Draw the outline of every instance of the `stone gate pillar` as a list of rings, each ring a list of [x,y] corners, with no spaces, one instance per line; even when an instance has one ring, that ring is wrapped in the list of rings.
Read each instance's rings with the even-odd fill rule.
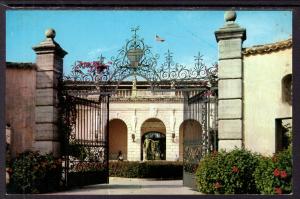
[[[235,11],[227,11],[224,16],[225,20],[224,26],[215,32],[216,39],[218,43],[218,79],[219,77],[218,86],[218,91],[219,95],[218,104],[218,127],[219,149],[225,149],[229,150],[234,148],[236,146],[240,148],[243,146],[243,73],[242,50],[242,44],[246,37],[246,30],[235,23],[236,15]]]
[[[36,84],[36,91],[35,124],[36,126],[33,146],[35,150],[38,150],[43,153],[47,153],[52,152],[55,156],[59,156],[60,150],[60,144],[57,125],[58,115],[58,82],[63,72],[63,57],[68,53],[62,49],[59,44],[54,41],[55,35],[55,30],[49,29],[45,31],[46,39],[38,45],[33,47],[33,49],[37,55],[36,60],[37,69]]]

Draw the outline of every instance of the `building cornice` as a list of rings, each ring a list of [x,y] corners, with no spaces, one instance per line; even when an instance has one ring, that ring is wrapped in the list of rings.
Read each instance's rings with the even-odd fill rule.
[[[35,63],[31,63],[19,62],[6,62],[6,67],[9,68],[24,69],[31,69],[35,70],[37,68]]]
[[[146,103],[164,102],[171,103],[182,103],[184,99],[181,97],[177,97],[173,96],[175,97],[169,97],[167,98],[163,97],[157,98],[159,97],[151,98],[152,97],[144,98],[140,97],[134,98],[112,98],[111,97],[110,102],[115,103],[141,103],[139,102]]]
[[[269,44],[259,45],[254,46],[246,48],[244,48],[242,53],[244,56],[248,56],[260,54],[266,54],[279,51],[282,50],[289,49],[287,48],[292,48],[292,38],[285,40]]]

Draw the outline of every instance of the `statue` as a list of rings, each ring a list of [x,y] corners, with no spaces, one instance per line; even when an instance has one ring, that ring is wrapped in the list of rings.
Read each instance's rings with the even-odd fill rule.
[[[136,109],[134,111],[134,116],[132,117],[133,129],[135,133],[136,130],[137,122]]]
[[[160,145],[159,141],[153,141],[152,139],[151,148],[152,156],[153,160],[159,160],[161,159],[160,156],[159,143]]]
[[[145,153],[145,158],[143,159],[147,160],[151,160],[151,140],[147,138],[144,140],[143,149],[144,153],[145,151],[144,155]]]
[[[170,118],[171,129],[174,133],[175,130],[176,122],[175,112],[175,109],[173,109],[173,112],[171,117]]]
[[[159,147],[160,143],[159,141],[155,141],[151,139],[147,138],[146,138],[143,145],[143,149],[145,158],[143,159],[148,160],[161,160],[161,153]]]

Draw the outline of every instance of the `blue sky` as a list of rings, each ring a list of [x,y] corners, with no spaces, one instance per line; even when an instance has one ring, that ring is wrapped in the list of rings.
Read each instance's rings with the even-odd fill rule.
[[[139,34],[143,38],[146,44],[152,47],[152,52],[160,55],[160,62],[164,60],[164,55],[168,49],[173,53],[174,60],[179,63],[189,65],[193,63],[194,56],[199,52],[203,55],[204,61],[209,65],[217,61],[217,45],[214,34],[215,31],[224,25],[224,11],[129,11],[124,10],[96,11],[85,11],[31,10],[6,11],[6,60],[16,62],[35,62],[35,54],[31,48],[45,39],[44,33],[47,28],[53,28],[57,31],[55,40],[68,52],[64,60],[64,67],[65,73],[69,72],[72,64],[76,61],[89,61],[96,60],[101,54],[109,60],[111,56],[116,56],[118,51],[126,42],[131,36],[131,27],[140,26]],[[247,29],[247,39],[244,43],[245,47],[254,45],[274,42],[280,40],[286,39],[292,35],[292,11],[237,11],[237,18],[236,22],[241,26]],[[165,42],[159,42],[155,41],[155,34],[165,39]]]

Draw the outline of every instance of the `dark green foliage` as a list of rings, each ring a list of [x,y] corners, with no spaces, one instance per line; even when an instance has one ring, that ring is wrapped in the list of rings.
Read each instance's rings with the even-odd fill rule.
[[[137,178],[148,178],[171,179],[182,179],[182,175],[183,171],[182,162],[162,161],[151,161],[139,162],[117,161],[110,161],[109,164],[109,175],[112,176],[118,177]]]
[[[87,148],[83,146],[78,144],[70,144],[68,147],[68,155],[75,157],[81,161],[82,161],[87,157],[88,153],[86,149]]]
[[[68,187],[73,187],[89,185],[94,184],[107,183],[106,179],[106,170],[104,169],[100,169],[96,170],[92,169],[90,171],[74,172],[70,172],[68,175]]]
[[[263,194],[286,194],[291,193],[292,189],[292,157],[291,146],[289,148],[277,154],[272,157],[261,157],[258,165],[254,173],[256,185],[258,190]]]
[[[18,157],[13,160],[12,167],[12,173],[10,183],[8,186],[9,189],[8,192],[15,193],[41,193],[54,191],[58,189],[61,180],[62,170],[62,165],[61,160],[54,158],[52,154],[41,155],[37,152],[32,152],[28,151],[18,155]]]
[[[227,153],[223,151],[210,154],[205,157],[200,161],[199,166],[196,173],[196,177],[199,191],[203,193],[211,193],[232,194],[236,194],[257,193],[255,182],[253,175],[252,175],[255,169],[258,162],[258,156],[249,152],[249,151],[241,149],[235,149],[232,151]]]

